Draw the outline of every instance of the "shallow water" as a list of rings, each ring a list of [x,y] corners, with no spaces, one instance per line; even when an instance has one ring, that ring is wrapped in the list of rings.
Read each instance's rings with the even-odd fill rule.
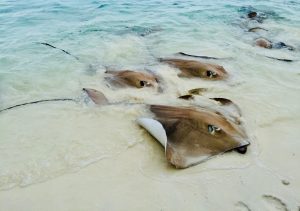
[[[210,169],[241,168],[254,162],[259,150],[259,143],[265,141],[255,139],[257,129],[271,125],[276,121],[285,122],[284,127],[296,127],[288,121],[300,118],[300,78],[299,61],[287,63],[265,58],[264,55],[281,58],[300,59],[300,4],[296,1],[247,1],[247,5],[242,1],[216,1],[212,3],[193,0],[189,1],[87,1],[83,2],[71,1],[5,1],[0,2],[0,109],[17,104],[36,100],[67,97],[77,99],[78,103],[70,102],[46,103],[23,107],[0,113],[0,189],[7,189],[17,186],[25,186],[78,170],[94,162],[114,156],[137,144],[145,144],[145,152],[141,158],[141,172],[145,175],[159,179],[199,173]],[[195,167],[190,170],[175,173],[172,169],[159,165],[160,161],[165,162],[162,156],[156,156],[162,150],[146,141],[152,139],[135,124],[136,117],[147,115],[146,108],[141,105],[132,106],[118,105],[99,108],[83,102],[81,91],[83,87],[95,88],[103,91],[112,102],[121,101],[172,104],[185,104],[174,98],[191,88],[206,87],[210,89],[204,96],[230,98],[239,105],[243,113],[243,119],[253,143],[248,154],[233,162],[234,153],[215,158],[213,162]],[[230,75],[226,82],[210,82],[197,79],[178,79],[176,69],[157,63],[156,58],[170,56],[179,51],[228,59],[213,62],[223,65]],[[150,89],[138,90],[129,88],[111,90],[102,78],[106,66],[114,68],[142,70],[146,68],[153,70],[163,77],[166,90],[162,95]],[[245,32],[244,25],[257,26],[254,22],[246,23],[242,17],[250,4],[270,17],[260,26],[268,29],[268,32],[252,33]],[[266,50],[253,47],[253,39],[264,35],[272,40],[285,42],[296,47],[296,51],[278,50]],[[80,60],[38,43],[47,42],[70,52]],[[201,103],[205,100],[200,97],[193,104]]]

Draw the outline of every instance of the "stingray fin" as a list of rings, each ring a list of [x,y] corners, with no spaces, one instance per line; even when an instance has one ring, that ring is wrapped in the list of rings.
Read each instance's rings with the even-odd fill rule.
[[[181,72],[177,74],[178,77],[187,78],[191,78],[192,77],[191,74],[189,74],[185,72]]]
[[[183,118],[188,117],[189,113],[188,110],[191,110],[187,108],[184,109],[171,106],[159,105],[150,105],[150,111],[154,113],[158,118]]]
[[[137,121],[137,123],[145,129],[155,138],[160,142],[162,146],[166,149],[167,143],[167,137],[166,132],[162,125],[159,121],[149,118],[138,118]]]
[[[209,90],[206,88],[193,88],[195,89],[188,90],[188,94],[195,95],[202,95],[202,92],[205,92]]]
[[[108,100],[103,93],[97,90],[89,88],[83,88],[83,92],[84,90],[90,98],[95,104],[100,105],[105,105],[109,104],[109,101]]]
[[[179,99],[188,100],[193,100],[194,98],[194,96],[190,94],[185,94],[187,95],[182,95],[178,97]]]
[[[239,107],[234,103],[230,100],[226,98],[210,98],[210,99],[215,101],[219,103],[220,106],[222,106],[222,108],[235,115],[236,116],[241,117],[241,111]]]

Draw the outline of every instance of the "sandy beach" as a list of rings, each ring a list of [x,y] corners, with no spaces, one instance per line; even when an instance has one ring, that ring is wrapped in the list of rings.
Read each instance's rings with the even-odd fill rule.
[[[257,155],[253,149],[247,157],[233,155],[224,155],[192,168],[184,170],[175,170],[166,164],[162,150],[158,144],[154,144],[152,138],[147,138],[143,143],[139,143],[117,156],[92,164],[77,172],[67,174],[45,182],[22,188],[18,188],[0,192],[0,210],[7,210],[134,210],[261,210],[299,210],[299,177],[298,162],[299,158],[297,138],[299,133],[283,125],[287,124],[294,125],[300,124],[298,119],[287,122],[279,123],[256,130],[257,140],[266,140],[257,147]],[[287,140],[287,136],[294,138],[292,143],[288,146],[281,140]]]

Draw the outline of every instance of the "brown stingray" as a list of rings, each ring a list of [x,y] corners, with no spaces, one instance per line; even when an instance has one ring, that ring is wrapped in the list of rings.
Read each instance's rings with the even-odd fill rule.
[[[109,101],[108,100],[103,93],[97,90],[88,88],[83,88],[83,92],[84,90],[90,98],[95,104],[100,105],[104,105],[109,104]]]
[[[177,168],[186,168],[190,166],[195,165],[208,159],[213,156],[235,149],[241,148],[245,149],[249,145],[248,138],[241,125],[237,125],[229,120],[223,115],[208,109],[203,108],[199,109],[188,107],[177,107],[158,105],[151,105],[150,110],[155,114],[155,118],[162,126],[165,131],[167,139],[166,141],[159,140],[164,146],[167,160]],[[155,137],[162,137],[151,132],[150,130],[153,124],[143,124],[142,120],[138,123],[145,128]],[[158,128],[157,126],[153,126],[154,130]]]
[[[179,69],[182,72],[178,75],[181,77],[199,77],[204,79],[215,80],[221,80],[227,77],[227,73],[225,69],[221,66],[214,64],[191,60],[177,59],[160,59],[160,61],[166,63],[175,67]]]
[[[280,49],[287,48],[285,49],[292,51],[296,49],[293,46],[285,44],[284,42],[273,42],[268,40],[264,38],[257,38],[259,39],[255,40],[255,44],[260,47],[265,48],[271,49],[271,48],[276,49]],[[279,58],[278,60],[280,60]]]
[[[110,83],[111,84],[115,86],[122,87],[127,86],[139,88],[150,87],[155,87],[159,84],[155,76],[148,73],[139,72],[135,71],[127,70],[123,70],[121,71],[106,71],[107,74],[111,74],[111,77],[106,77],[106,78]]]
[[[258,38],[260,39],[256,39],[255,42],[256,46],[260,46],[259,47],[271,49],[272,47],[272,42],[264,38]]]

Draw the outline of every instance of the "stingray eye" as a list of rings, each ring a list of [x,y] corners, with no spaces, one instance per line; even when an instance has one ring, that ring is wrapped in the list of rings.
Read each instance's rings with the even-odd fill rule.
[[[206,73],[207,77],[212,78],[217,76],[218,75],[214,72],[210,70],[207,70]]]
[[[151,83],[147,81],[140,81],[140,86],[143,87],[147,86],[147,87],[151,86]]]
[[[218,132],[221,131],[221,128],[218,127],[213,125],[208,125],[208,132],[213,135],[214,135]]]
[[[140,86],[143,87],[146,85],[146,81],[140,81]]]

